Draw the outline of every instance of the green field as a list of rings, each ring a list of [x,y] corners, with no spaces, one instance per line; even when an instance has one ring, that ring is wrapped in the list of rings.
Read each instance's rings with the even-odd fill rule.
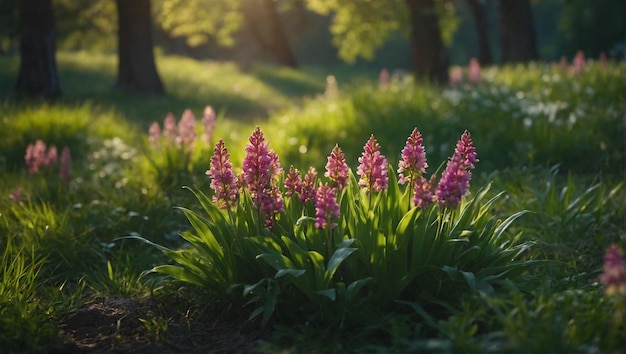
[[[114,91],[115,56],[61,52],[57,57],[63,98],[57,103],[12,103],[9,99],[19,64],[17,57],[0,58],[0,108],[0,312],[0,352],[43,352],[71,341],[85,350],[67,328],[70,319],[95,301],[129,300],[139,309],[121,323],[139,329],[135,334],[113,329],[95,349],[187,348],[181,342],[206,337],[220,341],[218,328],[238,328],[222,336],[261,332],[247,347],[269,352],[304,352],[563,353],[586,352],[617,353],[626,345],[624,296],[606,294],[600,281],[605,253],[611,244],[625,245],[624,218],[624,120],[625,64],[590,62],[580,74],[549,63],[483,68],[481,84],[462,83],[456,87],[440,87],[414,82],[409,75],[393,71],[388,86],[380,87],[377,72],[307,67],[297,70],[258,65],[244,68],[234,63],[199,61],[175,57],[157,57],[157,65],[168,94],[161,96],[144,96]],[[314,166],[322,180],[328,155],[336,144],[344,151],[347,164],[355,176],[364,145],[373,133],[390,165],[390,174],[396,171],[406,139],[415,127],[421,132],[429,166],[426,174],[441,174],[463,131],[469,131],[479,158],[461,210],[476,214],[466,221],[461,212],[433,211],[439,217],[421,226],[426,230],[444,217],[457,221],[444,248],[412,253],[429,259],[434,275],[417,277],[394,294],[393,253],[360,257],[367,242],[360,239],[363,233],[387,242],[370,222],[398,218],[388,229],[400,233],[401,215],[427,215],[394,207],[405,187],[383,193],[390,206],[359,219],[358,208],[377,208],[363,196],[358,207],[340,206],[355,213],[338,223],[349,239],[359,239],[349,247],[334,239],[338,271],[323,285],[311,278],[308,265],[297,266],[299,252],[279,237],[298,237],[300,224],[287,212],[277,218],[286,235],[262,229],[243,196],[235,216],[249,221],[237,225],[235,241],[262,235],[293,262],[279,273],[260,260],[279,256],[268,249],[265,256],[245,258],[248,249],[226,238],[214,249],[206,238],[194,245],[192,233],[218,235],[226,228],[228,213],[204,205],[183,185],[212,196],[208,171],[215,142],[223,138],[236,173],[241,172],[247,142],[258,126],[287,174],[291,165],[303,172]],[[218,115],[211,143],[197,141],[189,155],[172,146],[156,148],[149,143],[148,127],[171,112],[179,120],[187,108],[193,112],[199,132],[204,107],[210,104]],[[66,184],[55,165],[30,174],[24,159],[26,148],[37,140],[71,151],[71,176]],[[511,215],[517,215],[496,239],[478,242],[466,256],[453,256],[465,235],[494,229]],[[178,207],[189,208],[208,220],[204,232]],[[145,271],[164,264],[178,265],[176,276]],[[212,283],[220,266],[232,278]],[[338,82],[335,91],[326,87],[329,74]],[[172,250],[164,252],[142,239]],[[342,283],[353,276],[363,282]],[[324,270],[332,269],[326,253]],[[357,258],[369,267],[359,268]],[[188,274],[202,274],[199,281]]]

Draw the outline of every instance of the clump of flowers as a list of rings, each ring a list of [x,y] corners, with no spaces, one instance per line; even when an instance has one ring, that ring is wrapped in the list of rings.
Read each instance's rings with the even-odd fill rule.
[[[211,159],[211,169],[205,173],[212,178],[211,187],[214,191],[213,202],[216,202],[222,208],[227,208],[235,206],[237,201],[237,180],[233,170],[232,165],[229,159],[230,155],[225,146],[224,141],[220,139],[214,149],[214,153]]]
[[[473,145],[470,134],[466,130],[458,142],[453,156],[449,161],[437,187],[435,195],[437,201],[440,206],[450,208],[454,208],[461,202],[461,198],[466,194],[469,189],[469,184],[471,177],[471,170],[474,169],[474,163],[478,162],[476,151]]]
[[[266,225],[271,228],[275,220],[275,214],[283,210],[283,200],[277,185],[276,179],[282,172],[278,156],[274,151],[268,149],[268,144],[265,140],[264,136],[259,127],[257,127],[249,138],[249,142],[245,149],[246,153],[243,162],[243,179],[245,186],[249,191],[257,209],[261,211],[265,214]]]
[[[600,279],[604,287],[605,294],[609,296],[617,295],[626,296],[626,268],[624,260],[624,254],[617,244],[612,244],[607,251],[604,257],[603,270]]]
[[[61,156],[59,161],[58,153],[56,146],[52,145],[48,147],[44,141],[39,138],[36,142],[28,145],[25,154],[25,162],[28,168],[29,174],[36,174],[42,169],[54,166],[60,163],[60,169],[59,176],[63,182],[69,183],[70,178],[70,171],[71,157],[70,150],[67,146],[63,148]]]
[[[323,176],[330,178],[332,181],[332,187],[339,191],[343,190],[347,186],[348,182],[349,172],[349,168],[345,160],[345,156],[343,152],[336,144],[327,160],[326,171]]]
[[[149,140],[153,147],[168,146],[175,146],[182,151],[189,153],[193,151],[197,137],[200,135],[203,142],[208,146],[213,138],[215,123],[215,113],[211,106],[206,106],[203,115],[202,122],[202,132],[199,134],[197,130],[195,117],[193,113],[190,109],[186,109],[183,113],[178,123],[173,113],[168,113],[164,119],[162,129],[157,121],[152,122],[149,128]]]
[[[337,219],[340,215],[339,207],[336,201],[334,189],[326,184],[320,184],[317,190],[315,199],[316,217],[315,226],[319,229],[333,229],[337,227],[337,224],[332,222],[332,219]]]
[[[358,158],[359,165],[356,174],[360,176],[359,185],[361,188],[365,188],[368,192],[374,191],[379,192],[387,188],[388,179],[387,174],[387,166],[388,164],[385,156],[380,153],[380,146],[372,134],[370,138],[364,147],[364,150],[361,157]]]

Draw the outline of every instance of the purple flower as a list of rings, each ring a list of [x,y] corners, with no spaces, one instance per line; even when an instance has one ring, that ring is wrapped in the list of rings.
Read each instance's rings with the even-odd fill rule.
[[[60,159],[60,171],[59,175],[61,179],[62,180],[66,183],[69,183],[70,179],[71,157],[70,150],[67,146],[63,148]]]
[[[421,133],[415,128],[407,139],[406,144],[401,153],[401,159],[398,164],[399,181],[400,185],[411,181],[424,173],[427,167],[425,150],[423,146],[423,139]],[[408,172],[408,176],[403,175],[406,170]]]
[[[276,219],[276,215],[281,212],[284,212],[284,201],[281,193],[279,189],[275,184],[271,184],[260,196],[261,205],[261,209],[265,216],[265,223],[267,227],[271,229],[275,225]]]
[[[53,145],[49,147],[49,148],[46,155],[45,161],[42,165],[49,166],[54,165],[57,163],[58,159],[58,155],[57,148]]]
[[[268,149],[268,144],[265,140],[264,136],[258,126],[251,135],[249,139],[249,144],[245,147],[246,153],[243,162],[243,177],[246,188],[247,187],[256,206],[265,213],[267,226],[271,227],[273,223],[275,213],[283,210],[283,203],[282,196],[276,184],[276,178],[282,171],[278,156],[275,152]]]
[[[299,194],[302,188],[302,180],[298,170],[291,165],[289,171],[284,182],[284,187],[286,191],[284,196],[290,197],[297,193]]]
[[[328,227],[331,229],[337,227],[337,223],[332,223],[332,219],[340,217],[339,207],[335,199],[335,190],[326,184],[321,184],[317,190],[315,198],[316,217],[315,226],[319,229],[323,229]]]
[[[305,204],[309,201],[315,200],[316,191],[315,184],[317,177],[317,170],[313,167],[309,167],[308,171],[304,178],[301,189],[299,197],[301,201]]]
[[[164,120],[163,129],[163,134],[169,142],[174,142],[176,141],[177,133],[177,128],[176,119],[173,113],[169,112],[166,116]]]
[[[161,136],[161,130],[158,122],[154,121],[149,128],[149,139],[150,143],[154,146],[157,146]]]
[[[336,145],[331,152],[331,155],[327,158],[326,171],[324,176],[330,178],[332,182],[331,186],[339,192],[348,185],[348,180],[349,168],[346,163],[344,154],[340,148]]]
[[[230,160],[229,161],[230,155],[228,152],[223,140],[219,140],[214,149],[214,153],[211,159],[211,169],[205,173],[212,178],[210,187],[215,191],[215,195],[213,197],[213,201],[219,203],[219,208],[228,208],[236,205],[237,199],[237,181]]]
[[[42,140],[38,140],[33,144],[29,144],[26,150],[25,161],[29,169],[29,173],[33,174],[38,172],[41,165],[45,164],[46,158],[46,144]]]
[[[599,278],[604,286],[605,292],[608,296],[617,295],[626,296],[626,271],[624,261],[624,256],[623,251],[619,248],[617,244],[612,244],[606,253],[604,257],[603,272]]]
[[[202,123],[204,130],[203,129],[202,139],[205,144],[210,145],[213,138],[214,131],[216,122],[216,116],[215,112],[211,106],[206,106],[203,114]]]
[[[469,189],[469,183],[471,178],[471,174],[470,170],[474,168],[474,163],[479,161],[477,160],[475,149],[472,145],[472,141],[469,133],[465,131],[456,145],[455,153],[449,161],[443,174],[439,182],[435,195],[439,205],[443,207],[453,208],[459,205],[462,197],[466,194]]]
[[[426,208],[430,206],[434,200],[435,196],[435,175],[431,176],[430,181],[421,176],[414,181],[414,190],[413,201],[414,205],[422,208]]]
[[[388,179],[387,174],[387,161],[385,157],[380,154],[380,146],[372,134],[370,138],[364,147],[364,151],[357,161],[361,164],[358,167],[357,174],[361,177],[359,181],[359,186],[366,189],[369,192],[373,190],[377,191],[377,192],[387,188]]]
[[[184,112],[178,124],[178,135],[176,141],[180,148],[184,150],[186,148],[188,152],[193,151],[193,147],[196,136],[195,125],[195,118],[191,110],[187,109]]]

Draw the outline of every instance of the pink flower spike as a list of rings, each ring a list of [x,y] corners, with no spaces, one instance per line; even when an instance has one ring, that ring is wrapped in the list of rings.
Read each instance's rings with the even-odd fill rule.
[[[205,173],[212,178],[210,187],[215,191],[215,195],[213,197],[213,201],[218,203],[220,208],[227,208],[235,206],[237,202],[237,180],[233,171],[232,165],[229,159],[230,155],[228,152],[223,140],[219,140],[214,149],[214,153],[211,159],[211,168]]]
[[[576,52],[576,53],[573,60],[573,70],[575,74],[579,74],[584,70],[585,64],[585,56],[583,51],[580,50]]]
[[[423,139],[421,133],[415,128],[407,139],[406,144],[401,153],[401,159],[398,164],[399,183],[403,184],[423,174],[428,166],[426,159],[425,149],[423,145]],[[408,172],[408,176],[403,175],[405,171]]]
[[[177,128],[176,119],[173,113],[169,112],[166,116],[164,120],[163,129],[163,135],[171,142],[175,142],[177,135]]]
[[[364,151],[361,157],[358,158],[359,165],[357,171],[357,175],[361,176],[359,182],[359,186],[366,189],[369,193],[373,190],[378,192],[387,188],[388,179],[387,174],[387,161],[385,157],[380,154],[380,146],[372,134],[370,138],[364,147]]]
[[[265,216],[265,223],[268,228],[272,229],[275,224],[276,220],[276,215],[281,212],[284,212],[284,201],[281,193],[279,189],[275,184],[271,184],[268,188],[266,188],[260,196],[261,204],[261,209]]]
[[[298,170],[291,165],[289,171],[284,182],[284,187],[286,191],[284,196],[291,197],[298,192],[299,195],[302,188],[302,180]]]
[[[481,80],[481,68],[480,64],[476,58],[471,58],[469,63],[468,66],[468,77],[471,83],[475,85],[479,84]]]
[[[33,144],[29,144],[26,150],[25,161],[29,169],[29,173],[34,174],[38,172],[40,166],[44,166],[46,162],[46,145],[43,141],[39,139]]]
[[[436,198],[440,206],[444,207],[453,208],[459,205],[463,196],[468,192],[471,175],[470,170],[474,168],[474,163],[478,162],[475,149],[472,145],[472,141],[469,132],[465,131],[457,144],[454,155],[450,159],[442,176],[436,191]]]
[[[69,147],[65,146],[62,151],[60,159],[60,171],[59,175],[61,180],[62,180],[66,183],[69,183],[70,179],[71,159],[71,155]]]
[[[624,261],[624,254],[617,244],[612,244],[607,251],[604,257],[603,272],[599,278],[604,286],[605,294],[609,296],[616,295],[626,296],[626,267]]]
[[[421,208],[427,208],[431,205],[435,198],[435,175],[432,175],[430,181],[423,178],[425,177],[420,177],[414,181],[414,189],[413,204]]]
[[[379,87],[381,90],[385,90],[389,87],[390,76],[389,72],[387,68],[384,68],[380,71],[379,76]]]
[[[316,190],[315,185],[317,177],[317,170],[313,167],[309,167],[308,171],[304,178],[301,189],[299,198],[305,205],[309,201],[315,200]]]
[[[196,137],[195,124],[195,118],[191,110],[187,109],[184,112],[182,117],[178,124],[178,132],[177,143],[181,149],[185,149],[189,152],[193,151],[194,142]]]
[[[45,166],[49,166],[54,165],[57,163],[58,159],[58,154],[56,146],[52,145],[48,149],[45,160],[43,164]]]
[[[161,136],[161,130],[158,122],[155,121],[150,125],[149,130],[149,139],[150,143],[154,146],[157,146],[160,138]]]
[[[211,106],[206,106],[203,114],[202,123],[204,130],[203,129],[202,139],[205,144],[210,145],[213,138],[216,121],[216,116],[215,112]]]
[[[264,136],[259,127],[256,127],[249,139],[249,144],[245,147],[246,153],[243,162],[243,176],[245,184],[249,191],[257,207],[260,207],[262,202],[261,198],[263,194],[268,192],[264,190],[271,188],[271,183],[282,171],[278,156],[275,152],[268,149],[268,144],[265,140]]]
[[[332,219],[340,217],[339,207],[335,199],[335,190],[326,184],[323,184],[318,187],[315,198],[316,218],[315,224],[316,228],[321,229],[329,228],[333,229],[337,227],[337,223],[332,223]]]
[[[339,192],[343,190],[348,184],[349,168],[345,160],[345,156],[341,149],[336,144],[327,160],[326,169],[324,176],[330,178],[332,182],[331,186]]]

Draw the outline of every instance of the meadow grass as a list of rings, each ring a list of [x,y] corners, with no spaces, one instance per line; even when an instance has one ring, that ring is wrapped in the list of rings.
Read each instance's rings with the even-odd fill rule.
[[[1,327],[0,346],[11,352],[44,351],[46,344],[60,341],[53,322],[90,296],[146,297],[152,285],[138,274],[167,259],[149,246],[123,237],[140,236],[173,249],[186,246],[178,234],[191,228],[178,206],[198,207],[198,202],[181,185],[195,186],[209,193],[208,169],[212,146],[197,145],[190,168],[180,171],[177,165],[147,159],[154,153],[148,141],[148,126],[173,111],[177,118],[188,108],[198,117],[207,104],[218,113],[214,140],[224,138],[235,167],[241,166],[248,137],[258,124],[286,170],[291,164],[304,171],[311,165],[323,174],[326,157],[337,143],[354,171],[367,138],[374,133],[394,169],[410,131],[416,126],[424,136],[430,175],[446,162],[463,130],[470,130],[480,160],[474,173],[472,192],[492,181],[491,193],[506,192],[491,209],[501,218],[523,210],[530,210],[510,226],[510,238],[522,231],[522,239],[536,243],[528,257],[555,261],[527,273],[524,281],[503,286],[496,295],[478,294],[467,298],[451,315],[439,318],[437,308],[399,313],[367,312],[356,314],[340,335],[318,324],[275,327],[275,341],[262,344],[268,350],[289,352],[310,351],[547,352],[597,351],[617,352],[624,343],[624,328],[614,316],[620,312],[620,299],[605,297],[598,281],[604,252],[611,243],[624,244],[624,128],[623,123],[624,63],[591,64],[579,76],[548,64],[485,68],[480,86],[464,83],[457,87],[437,87],[397,74],[386,88],[380,88],[376,73],[329,72],[315,67],[298,70],[261,66],[242,68],[233,63],[199,62],[183,58],[159,57],[157,63],[167,90],[164,97],[144,96],[114,91],[115,57],[84,53],[58,53],[59,73],[65,97],[55,104],[0,104],[0,244],[2,251],[0,294]],[[24,150],[38,138],[59,148],[70,146],[72,154],[72,180],[64,185],[54,168],[32,176],[24,165]],[[8,97],[18,64],[17,58],[0,58],[0,97]],[[144,319],[146,327],[156,340],[168,326],[158,316]],[[338,77],[338,92],[325,91],[328,74]],[[178,176],[165,182],[160,176]]]

